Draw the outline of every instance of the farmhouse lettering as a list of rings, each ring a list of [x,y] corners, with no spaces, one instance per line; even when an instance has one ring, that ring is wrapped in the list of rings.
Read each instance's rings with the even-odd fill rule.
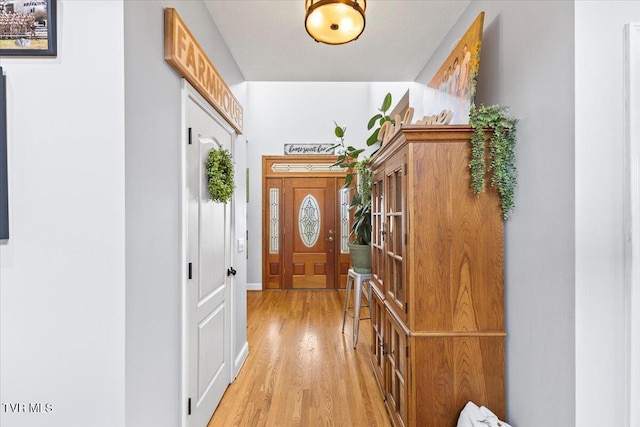
[[[242,134],[243,118],[243,109],[196,40],[177,13],[174,8],[165,8],[165,59],[177,72],[191,83],[198,91],[227,121],[238,133]]]

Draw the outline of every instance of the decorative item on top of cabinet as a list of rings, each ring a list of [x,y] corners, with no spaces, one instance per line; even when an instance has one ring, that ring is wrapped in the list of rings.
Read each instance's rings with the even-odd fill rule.
[[[504,364],[503,253],[503,228],[500,201],[494,188],[489,188],[485,197],[476,198],[469,187],[470,140],[474,129],[465,125],[438,126],[404,125],[370,161],[373,176],[372,187],[372,365],[394,426],[454,427],[459,413],[469,400],[491,408],[503,419],[505,413]]]
[[[507,219],[515,204],[515,188],[517,184],[517,172],[515,162],[516,126],[518,120],[508,115],[508,108],[497,105],[487,106],[471,107],[469,122],[474,129],[474,133],[471,139],[472,147],[472,153],[469,165],[471,172],[471,186],[477,197],[484,189],[484,182],[485,174],[490,175],[491,186],[496,187],[500,196],[503,218]],[[486,169],[485,155],[487,142],[485,128],[489,128],[493,131],[488,142],[489,150],[489,165]]]

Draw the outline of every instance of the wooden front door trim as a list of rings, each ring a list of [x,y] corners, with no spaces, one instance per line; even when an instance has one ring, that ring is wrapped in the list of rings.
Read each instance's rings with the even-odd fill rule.
[[[285,222],[291,227],[292,212],[287,212],[285,204],[285,194],[287,182],[294,178],[322,178],[335,180],[335,185],[330,186],[336,189],[335,197],[339,197],[336,190],[342,187],[346,173],[345,169],[330,166],[336,161],[337,156],[294,156],[263,156],[262,167],[262,185],[263,191],[262,214],[262,289],[285,289],[285,243],[284,238]],[[334,283],[327,284],[329,288],[344,288],[346,284],[346,277],[349,264],[349,255],[341,252],[339,239],[340,203],[338,202],[334,213],[335,221],[335,261],[331,269],[335,271]]]

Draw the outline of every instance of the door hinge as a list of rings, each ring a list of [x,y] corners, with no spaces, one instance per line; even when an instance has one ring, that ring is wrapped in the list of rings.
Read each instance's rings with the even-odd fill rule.
[[[188,279],[192,279],[192,263],[190,263],[192,262],[188,263]]]
[[[408,303],[405,302],[405,313],[408,313]]]
[[[405,162],[404,167],[404,175],[408,174],[407,173],[407,165]]]
[[[405,351],[405,355],[407,359],[409,356],[408,344],[407,346],[406,344]]]
[[[404,244],[407,245],[408,243],[408,236],[406,232],[404,235]]]
[[[192,129],[190,126],[188,129],[188,144],[191,145],[192,143]]]
[[[193,399],[189,398],[188,399],[188,405],[187,403],[188,409],[187,407],[188,411],[188,415],[191,415],[192,411],[191,406],[191,400]]]

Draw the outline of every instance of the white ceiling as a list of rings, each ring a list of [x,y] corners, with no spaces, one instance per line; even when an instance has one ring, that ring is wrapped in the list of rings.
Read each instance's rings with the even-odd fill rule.
[[[316,42],[310,38],[304,27],[304,0],[205,0],[207,7],[246,80],[251,81],[413,81],[470,2],[470,0],[368,0],[366,12],[366,28],[358,40],[345,45],[331,46]]]

